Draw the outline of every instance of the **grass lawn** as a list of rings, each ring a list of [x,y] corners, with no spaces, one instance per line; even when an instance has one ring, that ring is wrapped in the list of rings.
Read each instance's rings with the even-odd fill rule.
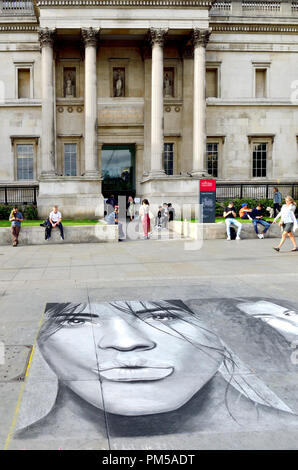
[[[88,225],[93,225],[102,223],[97,220],[87,219],[82,219],[74,220],[66,219],[62,221],[64,227],[65,226]],[[43,220],[25,220],[22,222],[22,226],[38,226],[45,221]],[[0,228],[3,227],[10,227],[10,222],[7,220],[0,220]]]

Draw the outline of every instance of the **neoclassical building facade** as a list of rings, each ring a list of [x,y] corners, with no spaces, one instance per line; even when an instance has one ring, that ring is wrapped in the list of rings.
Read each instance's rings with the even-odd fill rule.
[[[0,113],[1,119],[0,186],[38,186],[38,206],[40,215],[46,215],[54,202],[61,207],[65,216],[103,217],[103,199],[111,194],[147,197],[153,202],[192,203],[197,201],[199,178],[214,177],[220,182],[296,182],[298,178],[298,1],[128,0],[42,0],[38,2],[0,0]]]

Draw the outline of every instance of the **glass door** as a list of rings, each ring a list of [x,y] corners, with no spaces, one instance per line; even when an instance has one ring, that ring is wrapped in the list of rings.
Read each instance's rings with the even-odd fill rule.
[[[102,187],[103,197],[109,197],[112,193],[116,198],[118,195],[135,196],[135,145],[104,145],[102,148],[102,172],[103,178]]]

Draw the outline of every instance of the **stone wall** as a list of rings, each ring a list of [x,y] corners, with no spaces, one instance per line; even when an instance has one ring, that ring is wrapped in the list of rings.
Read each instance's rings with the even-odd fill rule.
[[[46,241],[44,235],[46,230],[42,227],[22,227],[19,237],[19,246],[30,245],[36,245],[70,243],[96,243],[109,242],[113,243],[118,242],[118,227],[114,225],[97,224],[98,225],[63,226],[64,230],[65,241],[61,240],[59,230],[53,229],[50,240]],[[12,244],[11,232],[10,228],[0,228],[0,245]]]

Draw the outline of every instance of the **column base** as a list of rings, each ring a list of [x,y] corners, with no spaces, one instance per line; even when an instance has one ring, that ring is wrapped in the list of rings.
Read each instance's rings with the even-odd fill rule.
[[[190,173],[192,177],[201,178],[207,178],[212,177],[208,174],[207,170],[192,170]]]
[[[45,180],[54,178],[58,175],[57,174],[54,170],[50,171],[45,171],[41,172],[40,176],[40,180]]]
[[[166,175],[165,171],[163,170],[151,170],[149,173],[148,177],[151,178],[156,178],[165,177]]]
[[[97,180],[101,179],[101,176],[99,172],[97,171],[86,171],[84,175],[84,177],[92,179],[97,179]]]
[[[96,181],[91,179],[82,178],[67,180],[67,178],[59,178],[45,180],[40,178],[39,193],[37,200],[38,215],[42,218],[47,218],[54,204],[57,205],[62,214],[63,218],[67,218],[82,219],[86,218],[95,219],[103,218],[104,214],[104,199],[101,190],[101,180]]]

